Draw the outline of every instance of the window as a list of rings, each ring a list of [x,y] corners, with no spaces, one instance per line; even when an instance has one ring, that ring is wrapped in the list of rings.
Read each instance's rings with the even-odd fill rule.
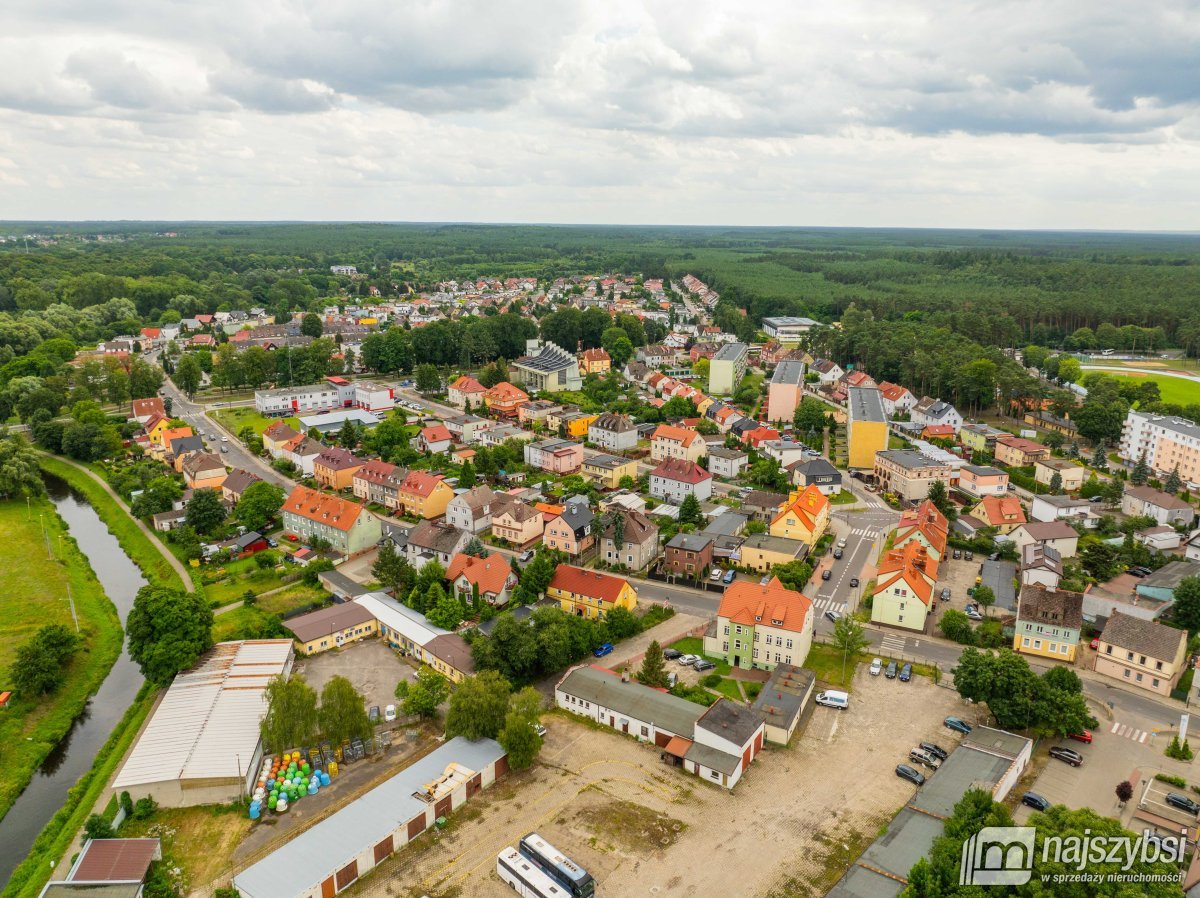
[[[1028,648],[1031,644],[1030,637],[1024,637],[1022,641],[1022,646]]]
[[[753,656],[756,660],[759,656],[759,649],[755,648],[753,651]]]
[[[1033,647],[1036,650],[1040,650],[1042,646],[1042,641],[1039,639],[1035,639]]]
[[[1160,684],[1160,680],[1157,678],[1153,678],[1152,681],[1152,685],[1156,688],[1158,688]]]
[[[1130,678],[1131,674],[1130,670],[1125,668],[1124,673],[1124,677],[1126,678]]]
[[[1105,653],[1108,655],[1112,655],[1112,646],[1108,644],[1105,648]]]
[[[739,625],[735,627],[735,632],[740,635],[742,631],[742,627]]]
[[[722,649],[724,652],[728,652],[729,646],[729,642],[725,640],[722,644]]]
[[[767,645],[772,645],[773,643],[773,636],[769,634],[768,634],[765,641]]]
[[[1145,655],[1141,655],[1140,658],[1139,663],[1142,665],[1146,665],[1147,661],[1147,657]]]
[[[1068,654],[1068,644],[1065,643],[1060,646],[1060,653],[1066,655],[1064,654]]]
[[[1127,652],[1127,660],[1132,661],[1135,655],[1131,652]]]
[[[793,640],[791,639],[787,639],[786,642],[786,648],[790,649],[793,648]]]
[[[730,628],[728,624],[724,626],[724,635],[728,636],[730,632]]]
[[[644,738],[649,736],[649,728],[646,726],[641,726],[641,734]]]
[[[780,653],[776,652],[775,655],[775,660],[777,663],[780,662],[781,658]]]
[[[1163,662],[1159,661],[1157,661],[1155,667],[1156,665],[1156,670],[1162,671],[1163,667]]]
[[[1143,674],[1139,672],[1139,673],[1136,674],[1136,681],[1140,683],[1143,679]]]

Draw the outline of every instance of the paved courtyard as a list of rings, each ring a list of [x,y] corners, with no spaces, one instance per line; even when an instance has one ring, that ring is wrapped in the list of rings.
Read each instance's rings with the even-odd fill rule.
[[[303,676],[318,693],[335,676],[345,676],[366,697],[368,706],[377,705],[382,709],[388,704],[395,704],[394,690],[401,679],[412,679],[416,670],[396,654],[379,638],[371,637],[343,648],[308,657],[298,657],[293,671]]]

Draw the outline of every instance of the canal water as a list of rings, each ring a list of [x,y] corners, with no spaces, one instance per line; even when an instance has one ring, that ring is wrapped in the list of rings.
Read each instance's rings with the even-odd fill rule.
[[[94,758],[133,701],[142,684],[141,672],[124,649],[103,683],[64,738],[47,757],[27,787],[0,822],[0,884],[7,882],[13,870],[26,856],[38,834],[65,802],[69,790],[92,765]],[[129,559],[92,507],[58,478],[45,477],[49,496],[116,608],[123,626],[136,594],[146,582],[137,566]]]

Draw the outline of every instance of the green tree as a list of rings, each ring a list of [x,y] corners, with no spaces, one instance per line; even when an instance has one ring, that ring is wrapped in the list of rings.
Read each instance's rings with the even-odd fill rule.
[[[84,834],[86,839],[96,840],[109,839],[114,838],[116,835],[111,824],[102,816],[98,814],[92,814],[87,819],[84,826]]]
[[[833,645],[843,652],[843,658],[845,662],[861,653],[870,643],[861,624],[853,618],[848,616],[842,616],[835,622],[832,639]],[[843,682],[845,678],[845,664],[843,670]]]
[[[176,366],[172,378],[178,388],[191,398],[199,387],[202,379],[202,373],[200,365],[196,358],[194,353],[185,353]]]
[[[666,688],[668,676],[660,644],[656,640],[651,642],[647,649],[640,669],[636,676],[638,681],[645,685]]]
[[[949,521],[953,521],[957,515],[957,511],[952,501],[950,500],[945,482],[941,480],[934,480],[930,485],[927,492],[927,497]]]
[[[702,524],[704,520],[704,516],[699,501],[694,493],[689,493],[684,499],[681,505],[678,519],[680,524],[692,524],[698,526]]]
[[[372,574],[383,587],[391,590],[395,596],[406,596],[413,588],[416,582],[416,572],[403,555],[398,553],[390,542],[385,542],[379,548],[376,560],[372,567]]]
[[[139,590],[128,616],[126,627],[129,655],[138,664],[146,680],[157,686],[167,686],[179,671],[191,668],[213,644],[212,632],[213,616],[209,603],[199,594],[168,587],[148,585]]]
[[[37,462],[37,456],[33,449],[26,441],[15,436],[11,436],[6,439],[0,439],[0,497],[7,499],[38,496],[44,494],[44,485]]]
[[[509,763],[513,769],[526,769],[533,763],[542,745],[542,738],[537,732],[542,700],[540,693],[532,687],[527,687],[514,694],[509,700],[503,726],[496,737],[508,755]]]
[[[461,736],[468,739],[495,738],[505,726],[511,688],[507,680],[495,671],[487,670],[461,681],[450,696],[446,724],[446,737]]]
[[[321,732],[327,739],[336,744],[352,738],[367,739],[372,735],[372,726],[369,719],[364,696],[358,692],[347,678],[334,675],[321,690],[320,705],[316,714]]]
[[[300,330],[301,334],[309,337],[315,340],[323,337],[323,322],[319,315],[313,312],[308,312],[303,317],[301,321]]]
[[[385,461],[398,461],[409,449],[411,437],[405,416],[393,413],[369,432],[365,440],[366,448],[376,453]]]
[[[266,691],[267,710],[260,724],[260,733],[264,744],[271,752],[281,752],[309,744],[318,731],[317,708],[317,693],[298,673],[286,678],[279,676],[273,677],[268,684]]]
[[[57,690],[65,679],[67,666],[79,643],[79,637],[61,624],[43,625],[30,639],[18,648],[9,675],[10,682],[20,694],[29,696],[49,694]]]
[[[426,597],[426,616],[429,622],[435,626],[450,630],[454,630],[462,621],[464,617],[464,610],[461,602],[456,595],[447,595],[440,585],[436,584]]]
[[[942,615],[938,623],[939,628],[945,637],[963,645],[975,645],[976,637],[969,619],[964,612],[949,607]]]
[[[1049,490],[1052,495],[1059,495],[1062,491],[1062,484],[1063,482],[1061,474],[1057,471],[1052,474],[1049,484]]]
[[[210,534],[224,523],[227,512],[216,490],[209,488],[202,488],[194,491],[191,500],[187,503],[186,516],[187,524],[202,536]]]
[[[402,698],[402,709],[406,715],[415,715],[425,719],[435,717],[438,708],[449,694],[449,683],[446,678],[427,666],[418,669],[415,682],[402,681],[401,685],[406,687],[403,697],[398,693],[397,697]]]
[[[1176,465],[1167,479],[1164,484],[1163,490],[1169,494],[1174,495],[1180,492],[1184,483],[1179,473],[1178,465]]]
[[[131,513],[136,517],[143,518],[171,510],[176,502],[182,495],[182,488],[176,479],[166,476],[159,476],[149,481],[141,493],[134,500],[131,505]]]
[[[1150,477],[1151,472],[1146,459],[1146,454],[1143,450],[1130,474],[1130,482],[1137,486],[1145,485]]]
[[[1092,466],[1100,471],[1108,471],[1108,462],[1104,444],[1099,442],[1095,447],[1092,457]]]
[[[606,614],[604,621],[612,640],[622,640],[637,634],[641,631],[641,622],[633,613],[622,607],[615,607]]]
[[[975,588],[973,596],[974,600],[984,609],[985,616],[989,608],[995,604],[996,598],[994,591],[989,587],[985,585],[980,585]]]
[[[259,481],[252,484],[244,490],[236,506],[236,515],[239,522],[249,530],[262,531],[267,529],[277,516],[285,499],[285,494],[281,488],[267,481]]]
[[[1079,380],[1082,373],[1080,362],[1076,359],[1072,357],[1063,357],[1060,361],[1058,369],[1058,379],[1064,383],[1075,383]]]
[[[1170,616],[1173,621],[1193,634],[1200,631],[1200,576],[1189,576],[1180,580],[1174,592],[1174,600],[1171,606]]]
[[[416,367],[415,376],[416,387],[418,391],[428,394],[438,392],[441,386],[441,379],[435,366],[431,364],[423,364]]]

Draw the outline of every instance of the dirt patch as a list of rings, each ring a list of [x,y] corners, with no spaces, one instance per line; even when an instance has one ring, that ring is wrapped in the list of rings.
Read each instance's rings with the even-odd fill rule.
[[[605,796],[600,803],[577,810],[571,823],[589,833],[595,847],[604,842],[634,854],[644,854],[651,851],[660,851],[673,845],[687,828],[687,824],[679,820],[632,801],[618,800]]]
[[[253,825],[242,808],[231,806],[206,806],[158,810],[151,819],[144,821],[131,821],[122,828],[121,837],[156,837],[161,840],[164,859],[168,868],[179,868],[180,894],[187,894],[191,888],[201,888],[212,882],[226,866],[236,847],[246,836]]]

